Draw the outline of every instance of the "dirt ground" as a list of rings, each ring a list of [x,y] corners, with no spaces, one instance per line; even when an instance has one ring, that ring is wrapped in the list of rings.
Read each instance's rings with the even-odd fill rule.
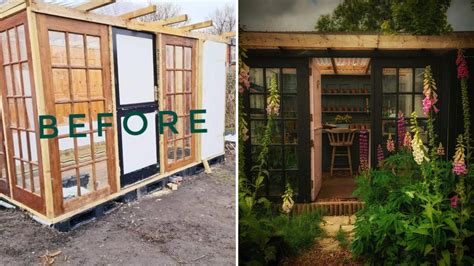
[[[235,265],[235,160],[227,156],[225,164],[212,165],[213,174],[204,173],[186,178],[177,191],[163,191],[148,195],[137,201],[122,205],[111,213],[100,219],[81,226],[71,232],[61,233],[36,222],[20,210],[0,208],[0,265],[31,265],[43,262],[42,255],[51,254],[55,265],[138,265],[166,265],[189,264],[218,265]]]

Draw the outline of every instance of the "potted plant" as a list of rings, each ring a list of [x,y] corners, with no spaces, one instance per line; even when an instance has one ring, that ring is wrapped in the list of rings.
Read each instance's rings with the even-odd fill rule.
[[[338,128],[349,128],[349,124],[351,123],[352,119],[353,118],[349,115],[347,114],[345,115],[337,115],[335,118],[335,123]]]

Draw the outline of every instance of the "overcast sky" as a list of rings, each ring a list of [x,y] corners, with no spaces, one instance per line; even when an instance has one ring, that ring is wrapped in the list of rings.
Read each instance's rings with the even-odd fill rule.
[[[247,30],[262,31],[313,31],[317,20],[321,15],[331,13],[339,3],[344,2],[341,0],[239,0],[239,25]],[[448,11],[448,21],[453,27],[454,31],[474,31],[474,12],[471,7],[471,0],[452,0],[451,6]]]

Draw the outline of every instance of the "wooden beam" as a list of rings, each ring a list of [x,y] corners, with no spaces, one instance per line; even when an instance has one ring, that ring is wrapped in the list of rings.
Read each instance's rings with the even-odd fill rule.
[[[130,12],[120,15],[121,18],[127,20],[129,20],[146,15],[151,14],[156,12],[156,6],[154,5],[150,5],[150,6],[143,8]]]
[[[239,35],[239,42],[240,46],[250,49],[278,49],[279,46],[288,49],[320,50],[329,48],[340,50],[369,50],[373,49],[388,50],[438,49],[474,48],[474,33],[470,32],[428,36],[424,35],[417,35],[397,34],[391,35],[369,34],[322,34],[314,32],[304,33],[278,32],[244,32]]]
[[[34,1],[30,7],[32,11],[39,14],[43,14],[85,21],[107,25],[141,31],[146,31],[156,33],[161,33],[197,39],[210,40],[223,43],[228,43],[228,39],[216,35],[199,32],[187,32],[176,28],[159,26],[150,27],[148,23],[132,20],[125,20],[120,17],[91,13],[87,13],[74,9],[47,3]],[[0,14],[1,19],[5,14]]]
[[[225,38],[229,38],[234,37],[236,36],[236,32],[224,32],[226,33],[222,33],[221,36]]]
[[[201,22],[189,25],[188,25],[178,28],[184,31],[190,31],[204,28],[213,26],[213,24],[212,20],[208,20],[208,21]]]
[[[364,73],[367,75],[368,74],[368,70],[370,69],[372,58],[371,59],[370,57],[368,62]]]
[[[205,159],[202,161],[205,169],[205,173],[209,174],[212,173],[212,169],[211,169],[207,159]]]
[[[5,5],[0,6],[0,19],[2,19],[22,11],[27,8],[27,6],[25,2],[21,1],[17,2],[12,2],[8,4],[3,4]]]
[[[165,26],[177,23],[184,22],[188,20],[188,16],[185,14],[186,15],[182,15],[171,17],[157,21],[158,22],[150,22],[150,24],[162,26]]]
[[[337,75],[338,74],[337,69],[334,58],[333,57],[329,58],[331,59],[331,62],[334,73],[335,74]]]
[[[83,4],[74,8],[75,9],[86,12],[88,12],[101,7],[108,5],[112,3],[115,3],[115,0],[94,0]]]

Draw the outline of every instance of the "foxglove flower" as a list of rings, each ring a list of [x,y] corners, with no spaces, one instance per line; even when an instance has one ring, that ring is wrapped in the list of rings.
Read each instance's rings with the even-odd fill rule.
[[[457,69],[457,75],[458,79],[467,79],[469,76],[469,74],[466,60],[463,54],[462,50],[458,50],[458,53],[456,61]]]
[[[379,166],[381,165],[384,159],[384,155],[383,150],[381,145],[379,144],[377,148],[377,158]]]
[[[445,154],[444,148],[441,142],[440,141],[438,148],[437,147],[437,152],[436,152],[438,156],[444,156]]]
[[[428,149],[426,147],[423,143],[419,135],[420,134],[415,133],[411,144],[413,152],[413,156],[415,161],[418,165],[421,165],[423,161],[429,161],[429,157],[428,159],[427,154]]]
[[[408,149],[411,150],[411,144],[412,140],[411,135],[409,132],[406,132],[403,140],[403,146]]]
[[[239,92],[242,93],[247,89],[250,87],[249,75],[248,71],[244,70],[241,70],[239,74]]]
[[[369,170],[368,159],[368,135],[366,130],[361,130],[359,136],[359,149],[360,163],[360,167],[361,171],[365,171],[364,172]]]
[[[458,196],[454,196],[450,198],[450,203],[452,208],[456,208],[458,204],[459,198]]]
[[[462,135],[459,135],[457,141],[456,151],[454,156],[453,159],[453,173],[457,175],[460,175],[467,174],[467,169],[465,163],[465,159],[463,139]]]
[[[399,112],[399,116],[397,124],[398,138],[398,146],[400,149],[403,145],[404,138],[406,133],[405,124],[405,118],[403,112]]]
[[[270,100],[267,104],[267,106],[266,111],[268,115],[273,116],[277,116],[279,115],[279,111],[280,107],[279,103],[275,102],[270,102]]]
[[[393,140],[391,136],[391,134],[390,134],[386,144],[387,151],[391,153],[395,151],[395,145]]]

